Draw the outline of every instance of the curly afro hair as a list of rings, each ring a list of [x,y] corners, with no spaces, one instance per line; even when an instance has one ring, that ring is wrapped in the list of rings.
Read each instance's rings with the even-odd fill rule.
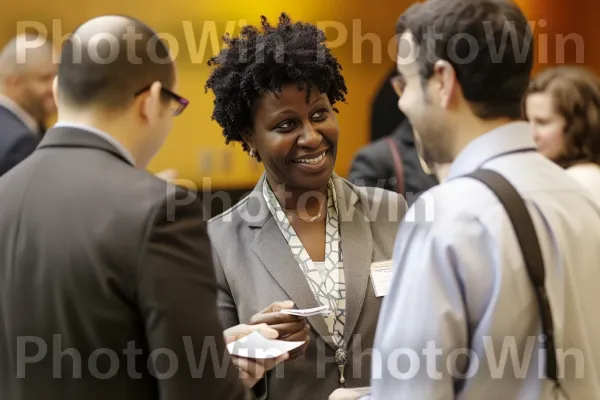
[[[277,95],[285,84],[297,83],[299,90],[306,90],[308,102],[311,91],[315,88],[322,93],[326,93],[332,106],[338,101],[345,102],[347,91],[345,82],[341,73],[342,67],[326,46],[324,32],[312,24],[299,22],[293,23],[287,14],[281,13],[277,26],[270,25],[265,16],[261,17],[262,32],[255,26],[243,26],[239,38],[232,38],[227,34],[223,39],[227,46],[216,56],[207,61],[209,66],[216,65],[205,85],[205,92],[211,89],[215,96],[212,118],[221,126],[227,144],[233,141],[241,142],[244,151],[249,152],[249,148],[242,138],[251,132],[256,102],[265,93],[270,91]]]

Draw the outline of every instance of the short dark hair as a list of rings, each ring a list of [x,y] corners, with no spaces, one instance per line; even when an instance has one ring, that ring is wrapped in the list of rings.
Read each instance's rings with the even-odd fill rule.
[[[423,83],[433,75],[435,61],[444,60],[450,63],[454,69],[463,92],[475,115],[482,119],[493,119],[503,117],[514,119],[521,119],[521,102],[528,85],[533,64],[533,46],[532,33],[527,20],[518,6],[511,0],[430,0],[424,3],[411,6],[400,18],[396,27],[396,32],[399,36],[406,31],[412,33],[419,51],[417,59]],[[431,28],[439,35],[438,39],[428,36]],[[476,52],[472,53],[472,45],[476,44]],[[525,53],[519,55],[515,50]],[[502,42],[507,37],[503,47]]]
[[[175,79],[175,69],[167,46],[153,30],[141,21],[130,17],[123,17],[131,22],[124,23],[119,32],[98,32],[96,39],[109,36],[113,44],[108,40],[99,40],[94,44],[88,39],[82,40],[77,31],[63,44],[58,72],[58,86],[61,100],[74,107],[100,106],[110,110],[118,110],[124,108],[133,101],[136,92],[159,80],[166,89],[172,89]],[[107,61],[98,63],[98,59]]]
[[[567,168],[577,163],[588,162],[600,165],[600,79],[597,75],[587,68],[575,66],[561,66],[544,70],[532,79],[527,92],[527,96],[537,93],[548,93],[552,100],[554,110],[565,119],[564,137],[565,146],[564,153],[555,163]],[[525,112],[525,101],[523,109]]]
[[[332,105],[339,101],[344,101],[347,90],[341,71],[342,67],[326,46],[324,33],[313,24],[298,22],[293,23],[287,14],[281,13],[277,26],[270,25],[265,16],[261,17],[262,32],[255,26],[243,26],[239,38],[224,37],[224,41],[228,46],[209,60],[208,65],[216,65],[205,85],[205,91],[212,90],[215,96],[212,118],[221,126],[227,145],[232,141],[240,142],[245,152],[250,150],[242,138],[251,131],[256,102],[265,92],[279,92],[284,84],[297,83],[299,88],[306,90],[308,102],[312,88],[316,88],[322,93],[326,93]]]

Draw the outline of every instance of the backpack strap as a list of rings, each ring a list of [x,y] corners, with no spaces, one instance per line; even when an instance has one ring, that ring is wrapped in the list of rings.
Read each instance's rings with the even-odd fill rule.
[[[396,186],[396,192],[400,194],[404,195],[404,170],[402,162],[402,158],[399,152],[395,143],[391,137],[384,138],[388,145],[392,154],[393,161],[394,165],[395,176],[397,181]]]
[[[525,203],[515,188],[500,173],[487,169],[479,169],[466,176],[475,179],[486,185],[496,196],[505,208],[514,230],[523,255],[529,277],[535,292],[540,314],[543,332],[546,338],[544,345],[546,352],[546,376],[554,382],[556,386],[560,386],[558,378],[558,368],[555,344],[555,337],[553,321],[550,304],[545,286],[545,270],[543,258],[534,225]]]

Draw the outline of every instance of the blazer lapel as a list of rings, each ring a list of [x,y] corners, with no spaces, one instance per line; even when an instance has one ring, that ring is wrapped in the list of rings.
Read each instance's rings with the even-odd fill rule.
[[[254,228],[260,229],[252,246],[254,251],[271,275],[288,295],[298,309],[314,308],[319,306],[307,282],[305,277],[292,253],[275,220],[271,215],[263,198],[261,189],[264,176],[250,196],[248,206],[252,209],[251,214],[256,216],[250,226]],[[328,328],[322,316],[318,315],[306,318],[317,332],[331,347],[335,348],[333,341],[329,334]]]
[[[347,344],[355,329],[366,296],[369,279],[373,248],[372,235],[369,221],[361,209],[363,204],[355,191],[341,179],[334,176],[334,182],[338,199],[338,205],[340,220],[340,230],[346,289],[346,314],[344,336]]]

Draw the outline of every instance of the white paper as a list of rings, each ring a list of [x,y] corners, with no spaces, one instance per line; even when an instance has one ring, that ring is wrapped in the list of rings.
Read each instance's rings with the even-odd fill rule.
[[[299,347],[305,343],[304,341],[288,342],[289,341],[274,340],[265,338],[260,332],[256,331],[238,340],[227,345],[227,348],[230,354],[242,357],[256,359],[266,359],[275,358]]]
[[[372,264],[371,269],[371,278],[375,295],[378,297],[386,296],[389,292],[390,287],[393,275],[392,260],[378,262]]]
[[[285,309],[280,311],[280,313],[298,316],[302,317],[306,317],[316,315],[323,314],[325,315],[330,313],[330,308],[327,306],[315,307],[317,308],[299,310],[297,309]]]

